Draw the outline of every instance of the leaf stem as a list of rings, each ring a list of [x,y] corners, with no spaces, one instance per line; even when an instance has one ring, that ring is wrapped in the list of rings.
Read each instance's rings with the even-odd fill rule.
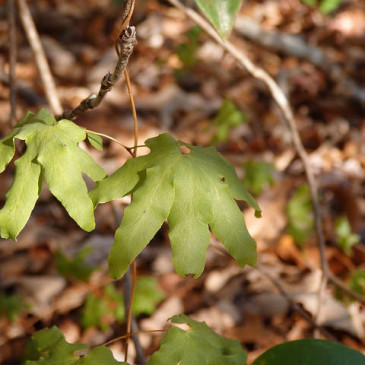
[[[130,333],[125,335],[114,338],[101,345],[104,346],[108,346],[113,343],[118,341],[121,340],[135,336],[141,334],[149,333],[166,332],[166,330],[140,330],[142,331],[132,332]]]
[[[102,133],[87,129],[85,129],[86,134],[87,133],[90,133],[98,135],[102,137],[104,137],[115,142],[121,146],[125,149],[132,155],[133,155],[133,152],[130,152],[136,150],[137,148],[141,148],[146,147],[147,149],[147,146],[143,144],[144,145],[138,145],[131,147],[126,146],[116,139],[106,134]]]

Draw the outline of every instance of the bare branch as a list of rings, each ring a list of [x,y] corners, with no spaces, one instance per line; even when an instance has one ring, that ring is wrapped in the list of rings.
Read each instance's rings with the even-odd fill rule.
[[[41,42],[30,11],[28,6],[25,0],[18,0],[19,12],[20,18],[29,43],[31,47],[41,78],[47,99],[50,106],[52,110],[53,114],[58,115],[62,113],[62,107],[59,99],[57,93],[54,80],[51,73]]]
[[[246,16],[238,15],[234,27],[237,32],[244,37],[264,47],[285,53],[287,55],[307,60],[326,73],[336,82],[343,94],[351,97],[361,103],[365,103],[365,90],[357,86],[355,82],[347,77],[339,65],[328,58],[325,53],[315,46],[308,45],[300,36],[285,33],[273,30],[269,31],[263,29],[259,23]]]
[[[17,56],[16,51],[16,35],[15,12],[15,0],[8,0],[7,4],[8,8],[8,13],[9,35],[9,77],[10,99],[10,114],[9,123],[10,127],[14,127],[16,123],[16,99],[17,91],[15,74],[16,60]]]
[[[65,118],[63,119],[73,120],[80,114],[87,110],[92,109],[98,106],[101,102],[107,93],[108,93],[121,77],[122,74],[126,66],[133,51],[133,48],[136,43],[136,34],[135,27],[128,27],[123,33],[119,40],[119,46],[120,51],[118,56],[118,60],[117,64],[113,73],[110,72],[103,77],[99,91],[97,95],[93,94],[88,97],[81,102],[77,107],[72,110],[65,111],[59,119]]]

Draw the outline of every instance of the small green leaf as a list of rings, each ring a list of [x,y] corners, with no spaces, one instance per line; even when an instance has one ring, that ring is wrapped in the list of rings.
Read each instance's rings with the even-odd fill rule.
[[[81,322],[84,328],[97,327],[106,332],[116,320],[120,323],[124,322],[125,318],[125,311],[123,295],[116,290],[113,284],[109,284],[104,287],[103,291],[95,294],[89,294],[83,306],[81,314]]]
[[[359,242],[360,242],[361,237],[357,234],[353,233],[353,232],[347,217],[343,216],[340,216],[336,221],[335,231],[337,238],[337,243],[343,250],[347,255],[351,255],[351,249],[353,245]]]
[[[303,339],[301,340],[291,341],[273,347],[267,351],[254,361],[252,365],[292,365],[296,364],[311,365],[365,365],[365,356],[359,352],[349,348],[339,343],[326,340],[314,339]]]
[[[228,365],[241,365],[246,364],[247,354],[242,348],[238,341],[230,339],[220,336],[214,332],[203,322],[197,322],[184,315],[177,315],[171,318],[172,323],[184,323],[189,325],[191,328],[185,331],[177,327],[171,327],[160,343],[160,349],[152,355],[147,365]]]
[[[354,270],[351,274],[351,278],[349,284],[350,288],[361,295],[365,295],[365,270]]]
[[[29,219],[29,218],[41,191],[41,183],[42,179],[41,168],[38,164],[34,162],[35,154],[34,149],[29,148],[22,157],[19,158],[15,163],[15,174],[13,183],[6,195],[6,203],[0,211],[0,230],[2,238],[15,240],[17,235]]]
[[[222,38],[226,38],[228,37],[233,26],[234,21],[234,17],[240,8],[243,0],[194,0],[197,4],[210,21],[215,27]]]
[[[7,194],[7,198],[4,206],[0,211],[0,223],[1,237],[15,239],[28,220],[41,190],[42,181],[44,177],[52,194],[62,203],[72,218],[85,230],[89,231],[94,228],[93,204],[88,195],[87,187],[81,173],[84,173],[96,182],[105,177],[106,173],[89,155],[78,147],[78,143],[86,138],[85,131],[70,121],[62,120],[57,123],[53,116],[43,109],[36,114],[28,113],[24,119],[17,124],[13,132],[7,137],[0,141],[0,152],[5,153],[0,159],[0,170],[8,164],[14,152],[14,137],[26,141],[26,153],[15,162],[15,175],[13,183]]]
[[[200,27],[196,26],[194,26],[187,32],[187,36],[189,40],[187,43],[181,43],[177,48],[176,52],[180,60],[187,66],[191,66],[195,64],[197,60],[197,52],[199,45],[198,40],[201,33],[202,32]]]
[[[56,266],[59,273],[65,277],[69,279],[77,279],[83,281],[88,281],[91,274],[96,268],[92,267],[85,263],[86,258],[90,255],[92,251],[92,247],[88,246],[90,247],[86,247],[76,254],[75,257],[71,258],[66,257],[60,250],[56,254]]]
[[[115,240],[109,255],[109,274],[116,279],[124,274],[131,262],[152,239],[166,218],[169,226],[169,233],[172,249],[174,266],[180,275],[199,276],[204,268],[206,250],[210,239],[209,226],[241,266],[255,263],[256,257],[255,243],[247,231],[243,216],[234,200],[245,200],[260,216],[260,209],[256,201],[247,191],[233,169],[213,147],[208,148],[196,147],[175,140],[167,133],[146,141],[146,145],[151,151],[149,155],[132,159],[109,177],[99,182],[94,190],[90,192],[90,196],[95,204],[122,197],[133,192],[133,201],[125,210],[123,220],[115,235]],[[180,148],[187,148],[191,153],[183,153]]]
[[[142,314],[149,315],[153,314],[156,308],[157,304],[163,300],[165,296],[158,287],[156,279],[149,277],[140,277],[137,281],[135,290],[135,294],[133,302],[133,312],[136,317]]]
[[[32,339],[38,352],[38,360],[32,361],[26,361],[25,365],[107,365],[116,365],[120,364],[129,365],[125,362],[120,362],[114,359],[111,351],[107,348],[103,346],[96,347],[90,351],[88,345],[84,344],[73,344],[67,343],[61,331],[59,331],[55,326],[50,329],[44,329],[37,332],[32,336]]]
[[[274,185],[273,173],[275,169],[274,165],[271,163],[249,160],[244,165],[244,169],[245,173],[244,178],[244,184],[247,189],[251,190],[254,195],[259,195],[264,190],[267,185]]]
[[[16,318],[22,310],[27,308],[28,306],[27,305],[19,295],[15,294],[11,294],[9,295],[0,293],[0,318],[2,317],[6,317],[10,320],[8,321],[14,322]]]
[[[295,240],[299,244],[304,243],[313,232],[314,224],[312,209],[312,203],[310,195],[309,188],[306,184],[297,189],[293,195],[288,203],[287,207],[287,211],[289,222],[289,228],[288,226],[289,233]]]
[[[93,147],[100,151],[103,151],[103,143],[102,139],[99,135],[89,132],[88,131],[87,136],[88,140]]]
[[[319,8],[324,14],[328,14],[338,9],[342,2],[342,0],[322,0]]]
[[[212,122],[216,127],[216,133],[212,140],[212,143],[222,142],[226,142],[229,136],[230,130],[246,122],[247,118],[246,115],[242,113],[242,111],[237,108],[233,102],[229,99],[225,99],[223,102],[221,107],[218,113],[214,118]]]

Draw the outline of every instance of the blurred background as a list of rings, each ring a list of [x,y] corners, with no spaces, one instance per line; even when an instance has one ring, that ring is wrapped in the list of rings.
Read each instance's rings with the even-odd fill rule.
[[[128,65],[138,114],[140,143],[163,132],[191,144],[214,145],[235,168],[243,183],[257,199],[263,211],[262,219],[255,218],[252,210],[241,204],[249,231],[257,241],[260,264],[305,311],[314,316],[321,273],[310,196],[302,164],[293,146],[290,133],[280,112],[265,86],[238,67],[232,57],[167,1],[138,0],[131,24],[136,26],[138,42]],[[360,294],[365,295],[365,113],[365,3],[360,0],[244,0],[229,39],[276,80],[290,100],[299,132],[318,182],[324,221],[327,259],[332,272]],[[83,342],[94,346],[124,334],[122,282],[112,282],[107,273],[107,257],[117,225],[112,204],[99,205],[96,211],[96,229],[90,233],[83,232],[45,187],[28,223],[16,242],[0,240],[0,364],[19,364],[33,353],[28,338],[38,329],[58,325],[69,342]],[[295,311],[273,283],[261,271],[248,267],[241,270],[213,235],[208,251],[205,271],[198,280],[180,277],[174,272],[165,224],[138,258],[138,280],[134,311],[142,330],[166,329],[168,317],[182,312],[199,321],[203,320],[218,333],[238,340],[249,353],[249,363],[268,348],[281,342],[313,336],[313,327]],[[102,0],[57,1],[39,0],[28,3],[54,77],[58,96],[64,109],[74,108],[91,93],[98,91],[102,77],[115,67],[114,35],[122,12],[122,1]],[[334,286],[326,290],[319,322],[344,344],[365,352],[365,312],[362,306]],[[133,145],[133,121],[124,79],[114,87],[98,108],[81,114],[74,122],[89,129],[112,136],[128,147]],[[26,112],[48,107],[41,79],[19,18],[16,23],[17,62],[16,67],[17,104],[16,119],[21,120]],[[10,132],[9,73],[9,32],[6,3],[2,2],[0,8],[0,133],[2,138]],[[129,158],[128,152],[106,138],[102,153],[85,144],[83,148],[110,174]],[[13,162],[0,177],[0,200],[2,205],[13,178]],[[162,333],[140,335],[146,356],[156,350]],[[118,342],[110,346],[116,358],[122,360],[123,344]],[[120,213],[129,202],[123,198],[116,206]],[[130,350],[130,361],[134,361],[135,350]]]

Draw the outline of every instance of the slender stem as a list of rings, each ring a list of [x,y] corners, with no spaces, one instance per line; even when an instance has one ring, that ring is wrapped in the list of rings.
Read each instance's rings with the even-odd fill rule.
[[[124,72],[125,77],[129,94],[132,112],[133,116],[134,128],[134,142],[133,157],[136,157],[137,148],[138,144],[138,122],[137,117],[135,104],[133,94],[130,80],[129,75],[127,69],[125,69]]]
[[[131,335],[132,317],[133,315],[132,311],[133,307],[133,301],[135,292],[136,278],[136,260],[133,260],[131,267],[130,285],[129,292],[129,298],[125,297],[125,303],[127,310],[127,318],[126,329],[127,335],[125,345],[125,351],[124,355],[125,357],[124,361],[127,361],[128,355],[129,344]],[[127,281],[128,280],[124,280],[125,286]],[[130,273],[126,274],[127,275]]]
[[[166,332],[166,330],[139,330],[141,331],[132,332],[132,333],[117,337],[110,340],[101,345],[103,346],[107,346],[120,340],[126,339],[128,337],[132,337],[140,334],[153,333],[162,332]]]
[[[9,123],[10,127],[14,127],[16,123],[16,102],[17,90],[15,72],[17,55],[16,34],[15,11],[15,0],[8,0],[7,4],[8,12],[9,36],[9,77],[10,99],[10,112]]]
[[[114,138],[106,134],[97,132],[91,130],[85,129],[86,134],[87,133],[90,133],[98,135],[106,138],[112,141],[113,141],[118,144],[124,148],[129,152],[134,148],[132,148],[128,147],[122,144],[121,142]]]
[[[40,75],[47,99],[52,111],[56,115],[62,114],[62,108],[56,89],[55,83],[51,73],[43,47],[29,8],[25,0],[18,0],[19,14],[25,32],[33,53]]]

